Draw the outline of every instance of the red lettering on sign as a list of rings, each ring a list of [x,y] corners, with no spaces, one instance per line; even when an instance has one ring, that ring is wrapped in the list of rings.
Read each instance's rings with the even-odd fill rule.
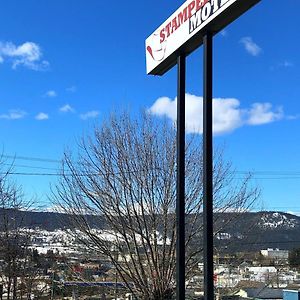
[[[171,23],[168,23],[165,28],[167,32],[167,37],[171,36],[170,35]]]
[[[160,32],[160,43],[163,43],[165,40],[165,29],[163,28]]]
[[[192,1],[188,6],[188,18],[192,18],[190,17],[194,14],[192,12],[195,7],[195,1]]]
[[[196,12],[200,10],[208,1],[209,0],[196,0]]]
[[[172,34],[194,14],[201,9],[204,5],[210,1],[211,0],[193,0],[180,12],[179,12],[177,16],[173,18],[171,22],[167,23],[163,29],[161,29],[160,34],[160,43],[161,43],[165,42],[168,37]]]
[[[177,30],[178,26],[179,27],[177,23],[177,17],[175,17],[172,21],[172,27],[171,31],[172,33]]]
[[[187,6],[183,11],[178,14],[178,24],[179,26],[185,22],[187,21]]]

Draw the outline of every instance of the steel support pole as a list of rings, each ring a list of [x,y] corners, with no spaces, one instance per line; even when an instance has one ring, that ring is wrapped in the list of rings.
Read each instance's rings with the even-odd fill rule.
[[[204,52],[203,56],[204,60],[204,66],[203,105],[203,182],[204,204],[203,211],[204,233],[204,300],[214,300],[213,259],[213,133],[212,129],[213,121],[212,111],[213,107],[212,98],[212,68],[213,64],[212,59],[212,33],[207,33],[203,39]]]
[[[185,87],[186,59],[184,54],[178,56],[177,61],[178,72],[177,93],[177,189],[176,212],[176,228],[177,232],[176,255],[176,300],[185,300]]]

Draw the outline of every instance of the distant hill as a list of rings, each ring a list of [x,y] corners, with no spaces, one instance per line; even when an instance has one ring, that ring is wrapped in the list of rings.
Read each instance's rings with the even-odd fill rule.
[[[219,222],[227,222],[229,217],[234,220],[226,225],[222,231],[222,234],[217,234],[215,243],[227,247],[228,251],[257,251],[261,249],[272,248],[276,248],[290,250],[297,247],[300,247],[300,217],[291,214],[280,212],[264,211],[266,212],[258,212],[254,213],[250,212],[243,213],[238,216],[232,218],[232,214],[221,214]]]
[[[226,252],[241,251],[257,251],[261,249],[272,248],[277,248],[290,250],[300,246],[300,217],[291,214],[280,212],[265,211],[263,212],[251,212],[237,213],[231,212],[215,214],[215,224],[217,228],[222,227],[222,229],[216,234],[215,241],[216,246]],[[14,212],[18,219],[23,217],[22,226],[33,229],[36,228],[52,231],[59,229],[65,229],[69,227],[67,222],[68,216],[63,214],[51,212],[18,212]],[[107,226],[103,217],[89,216],[87,218],[92,227],[97,228],[103,228]],[[201,246],[202,242],[201,233],[199,233],[199,243],[195,247]]]
[[[5,212],[9,218],[16,217],[18,220],[18,224],[21,224],[22,227],[31,228],[31,229],[38,228],[50,231],[53,231],[59,229],[65,229],[71,227],[67,220],[69,216],[65,214],[53,212],[27,211],[26,212],[22,211],[16,211],[8,210]],[[105,222],[103,218],[99,217],[92,216],[88,216],[87,218],[92,227],[101,228],[105,227]],[[0,208],[0,215],[4,211]],[[0,223],[1,226],[1,220]]]

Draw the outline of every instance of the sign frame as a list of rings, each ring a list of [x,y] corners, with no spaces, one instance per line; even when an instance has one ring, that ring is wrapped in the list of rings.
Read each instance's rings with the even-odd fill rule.
[[[261,0],[187,0],[184,4],[179,7],[172,15],[147,38],[145,42],[146,54],[146,62],[147,74],[156,75],[162,75],[175,66],[177,62],[177,57],[181,54],[185,54],[187,56],[203,44],[203,39],[206,33],[210,32],[213,36],[223,29]],[[197,11],[190,15],[189,10],[185,10],[193,3],[199,6],[199,9],[204,9],[207,4],[213,5],[215,2],[220,8],[214,12],[201,24],[191,33],[187,32],[182,34],[187,35],[181,38],[184,44],[180,44],[182,41],[179,40],[177,31],[182,30],[182,29],[170,31],[174,29],[169,28],[169,33],[164,33],[165,37],[169,34],[169,40],[173,39],[173,42],[178,39],[178,46],[172,47],[177,49],[170,49],[171,53],[166,53],[166,56],[155,61],[155,60],[151,53],[151,38],[158,35],[167,25],[183,11],[187,14],[184,22],[181,26],[188,31],[188,24],[185,22],[191,22],[191,19],[200,11]],[[166,38],[166,48],[168,44],[168,37]]]

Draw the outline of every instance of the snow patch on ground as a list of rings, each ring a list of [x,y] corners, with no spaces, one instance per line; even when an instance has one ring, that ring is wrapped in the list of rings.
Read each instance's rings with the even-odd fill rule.
[[[288,218],[285,214],[277,212],[275,212],[271,214],[267,214],[262,216],[260,222],[259,220],[258,226],[262,228],[269,228],[273,229],[280,228],[286,228],[286,229],[290,228],[294,228],[299,225],[299,221],[293,218]]]

